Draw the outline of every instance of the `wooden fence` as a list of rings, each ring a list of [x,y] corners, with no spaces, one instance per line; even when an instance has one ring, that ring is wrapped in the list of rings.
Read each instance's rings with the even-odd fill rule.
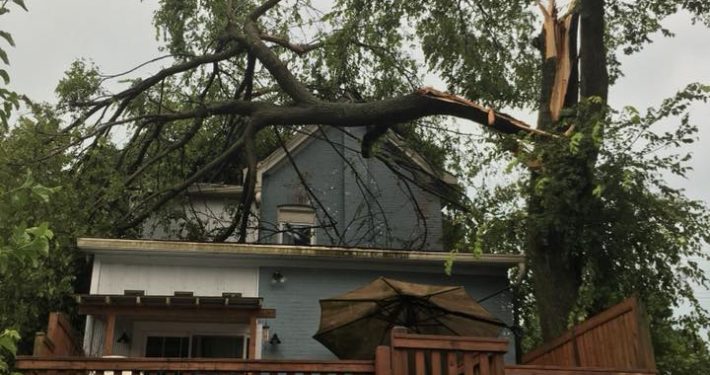
[[[38,332],[35,337],[33,352],[34,356],[50,356],[54,357],[65,356],[83,356],[83,351],[79,336],[72,327],[66,315],[56,312],[52,312],[49,317],[47,332]]]
[[[505,375],[656,375],[656,371],[648,369],[629,369],[607,368],[577,367],[545,366],[529,365],[510,365],[505,367]]]
[[[16,367],[25,374],[59,375],[76,374],[109,374],[124,375],[138,374],[147,375],[158,374],[162,375],[169,374],[237,374],[256,373],[263,375],[284,373],[293,374],[307,374],[311,373],[330,374],[356,374],[369,375],[375,373],[373,361],[362,360],[344,361],[278,360],[249,360],[227,359],[185,358],[36,358],[29,357],[17,359]]]
[[[547,365],[571,367],[612,367],[622,369],[656,369],[649,329],[645,313],[641,305],[636,298],[630,298],[574,327],[555,339],[524,355],[522,359],[523,364],[530,365]]]
[[[655,375],[655,370],[637,370],[606,368],[579,368],[529,365],[523,366],[504,366],[503,356],[508,346],[507,340],[467,337],[438,336],[411,334],[400,328],[394,328],[390,338],[390,346],[378,346],[375,360],[330,361],[214,359],[200,358],[121,358],[47,357],[21,356],[16,361],[16,368],[25,374],[48,375],[146,375],[185,374],[194,375],[207,373],[216,375],[255,374],[273,375],[280,374],[391,375],[620,375]]]
[[[484,338],[443,336],[408,334],[404,328],[393,328],[391,335],[390,346],[379,346],[376,355],[377,375],[400,375],[413,374],[422,375],[426,374],[437,375],[445,374],[450,375],[504,375],[504,361],[503,357],[507,350],[508,344],[507,340]]]

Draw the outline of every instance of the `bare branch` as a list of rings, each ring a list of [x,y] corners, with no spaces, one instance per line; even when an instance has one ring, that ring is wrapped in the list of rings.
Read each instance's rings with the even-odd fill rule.
[[[245,143],[245,153],[247,164],[247,174],[241,202],[241,206],[242,213],[240,222],[239,243],[245,243],[247,238],[248,220],[251,210],[251,206],[254,200],[257,175],[257,159],[254,132],[254,130],[250,123],[245,131],[246,140]]]
[[[118,225],[118,230],[124,230],[132,228],[139,224],[164,205],[191,185],[196,182],[204,175],[225,160],[240,151],[244,145],[245,141],[245,137],[243,136],[231,145],[232,146],[226,150],[216,158],[211,161],[199,170],[192,174],[191,176],[180,183],[173,186],[163,193],[163,195],[147,209],[143,210],[143,212],[132,218],[125,216],[123,218],[124,223]]]
[[[301,56],[311,51],[320,48],[325,44],[322,41],[308,44],[300,44],[293,43],[286,39],[273,36],[261,34],[260,37],[262,40],[274,43],[291,51],[295,53],[299,56]]]
[[[301,184],[307,192],[309,196],[313,199],[330,223],[339,242],[342,242],[344,238],[339,231],[337,227],[337,221],[332,216],[325,206],[313,191],[300,170],[284,141],[279,133],[274,130],[274,134],[275,134],[290,163],[297,175]],[[325,231],[326,235],[330,236],[330,231]],[[332,236],[330,242],[334,242]]]
[[[163,69],[157,73],[137,83],[131,87],[121,92],[103,100],[85,103],[78,103],[77,106],[90,107],[88,111],[63,130],[65,132],[74,128],[103,108],[109,106],[117,101],[121,101],[119,108],[114,114],[114,120],[119,116],[130,101],[143,92],[170,76],[180,73],[188,71],[204,64],[221,61],[245,52],[245,48],[238,44],[231,46],[223,51],[213,54],[209,54],[195,57],[182,63],[176,64],[168,68]]]
[[[180,140],[174,143],[146,162],[140,165],[124,182],[124,186],[128,186],[148,168],[156,162],[162,159],[172,152],[188,143],[197,133],[197,131],[202,127],[203,118],[199,117],[194,120],[193,125],[183,135]]]
[[[276,6],[281,0],[268,0],[258,7],[253,10],[249,15],[249,19],[252,21],[255,21],[264,14],[270,9]]]
[[[245,23],[244,30],[246,37],[244,41],[249,47],[250,52],[254,54],[259,61],[264,65],[281,87],[296,103],[313,104],[319,100],[299,81],[296,78],[286,66],[261,39],[261,34],[258,29],[256,22],[257,18],[269,9],[277,4],[280,0],[271,0],[256,9]]]

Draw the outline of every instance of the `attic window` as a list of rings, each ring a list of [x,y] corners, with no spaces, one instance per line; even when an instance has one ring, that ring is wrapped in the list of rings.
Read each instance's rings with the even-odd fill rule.
[[[290,205],[286,206],[280,206],[278,209],[278,243],[301,246],[311,245],[315,244],[315,212],[313,208],[309,206]]]

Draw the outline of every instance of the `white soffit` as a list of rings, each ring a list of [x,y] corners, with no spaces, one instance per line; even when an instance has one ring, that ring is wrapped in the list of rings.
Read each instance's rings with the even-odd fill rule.
[[[95,254],[136,255],[165,255],[214,257],[233,257],[243,259],[278,259],[323,260],[327,261],[342,260],[369,263],[438,265],[450,259],[451,254],[447,252],[435,252],[377,249],[312,246],[304,246],[257,244],[217,243],[173,241],[78,238],[77,247],[84,252]],[[491,266],[497,268],[510,268],[525,262],[524,255],[512,254],[484,254],[477,256],[466,254],[459,254],[453,259],[457,266],[466,265]]]

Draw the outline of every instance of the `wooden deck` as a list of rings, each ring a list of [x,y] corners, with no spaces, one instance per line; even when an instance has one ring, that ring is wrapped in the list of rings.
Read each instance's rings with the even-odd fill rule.
[[[300,360],[243,360],[221,359],[113,358],[92,358],[70,357],[56,358],[20,357],[17,364],[23,374],[51,375],[87,374],[94,375],[128,375],[139,374],[144,375],[161,374],[244,374],[253,373],[266,374],[332,374],[393,375],[393,370],[379,369],[377,361],[322,361]],[[581,368],[526,365],[510,365],[503,368],[503,375],[648,375],[657,374],[652,370],[634,370],[599,368]],[[451,366],[444,372],[437,373],[443,375],[458,375],[465,374],[486,375],[484,371],[470,371],[474,368],[463,369],[458,366]],[[416,368],[405,374],[437,374],[430,368]],[[488,375],[495,374],[489,369]]]
[[[504,356],[509,345],[506,340],[486,338],[420,335],[407,333],[403,328],[392,329],[389,346],[378,346],[374,360],[357,361],[279,360],[180,358],[90,358],[81,356],[78,340],[65,318],[59,315],[50,317],[50,327],[46,334],[39,334],[35,343],[35,356],[19,356],[15,363],[17,370],[25,374],[42,375],[106,375],[251,374],[279,374],[428,375],[649,375],[656,374],[648,327],[642,307],[635,299],[629,299],[575,327],[558,338],[525,355],[523,365],[504,365]]]
[[[23,373],[37,375],[66,375],[73,374],[96,375],[207,374],[316,374],[431,375],[648,375],[655,374],[655,370],[639,370],[604,368],[561,367],[533,365],[504,366],[503,357],[508,347],[507,340],[466,337],[437,336],[410,334],[402,329],[394,329],[390,339],[390,346],[379,346],[374,360],[357,361],[353,360],[325,361],[301,360],[253,360],[184,358],[109,358],[20,356],[16,362],[17,369]]]

